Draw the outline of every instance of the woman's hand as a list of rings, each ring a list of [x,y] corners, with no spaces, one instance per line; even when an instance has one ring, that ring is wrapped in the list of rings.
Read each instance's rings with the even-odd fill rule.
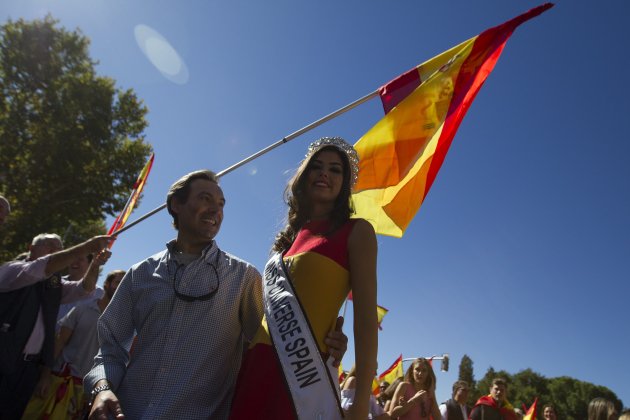
[[[418,403],[424,397],[422,396],[428,393],[428,391],[424,390],[419,390],[421,391],[417,391],[414,395],[409,401],[409,402]]]

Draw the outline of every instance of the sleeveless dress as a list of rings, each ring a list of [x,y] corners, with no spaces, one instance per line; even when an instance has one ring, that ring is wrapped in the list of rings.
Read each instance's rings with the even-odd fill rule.
[[[422,397],[418,405],[415,406],[411,409],[404,415],[397,418],[400,420],[428,420],[432,418],[431,414],[432,404],[432,399],[429,395],[425,393]],[[404,397],[408,402],[416,393],[414,387],[409,383],[406,387]]]
[[[351,219],[331,234],[323,237],[330,229],[330,221],[309,222],[301,229],[290,249],[282,256],[291,278],[293,286],[311,326],[320,351],[326,361],[324,338],[327,333],[334,328],[339,311],[350,289],[348,254],[348,238],[356,219]],[[282,371],[279,361],[272,346],[265,317],[261,325],[247,351],[243,360],[236,385],[231,410],[230,419],[275,419],[279,420],[296,418],[295,410]]]

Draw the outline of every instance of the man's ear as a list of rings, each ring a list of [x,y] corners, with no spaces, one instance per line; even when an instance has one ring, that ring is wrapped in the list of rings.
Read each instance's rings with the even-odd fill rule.
[[[180,208],[181,210],[181,205],[178,199],[174,197],[173,197],[172,201],[171,199],[170,207],[173,212],[177,214],[179,214]]]

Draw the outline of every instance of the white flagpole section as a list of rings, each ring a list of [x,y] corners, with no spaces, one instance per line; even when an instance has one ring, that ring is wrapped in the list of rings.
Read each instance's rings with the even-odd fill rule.
[[[281,145],[286,143],[303,134],[336,117],[364,103],[378,95],[378,89],[337,110],[296,131],[235,164],[217,173],[218,178],[263,155]],[[165,208],[167,204],[163,204],[138,218],[112,234],[117,235],[124,232],[134,226]]]

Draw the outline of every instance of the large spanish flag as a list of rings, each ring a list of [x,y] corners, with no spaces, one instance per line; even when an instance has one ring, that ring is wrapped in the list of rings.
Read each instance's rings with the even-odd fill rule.
[[[512,32],[522,23],[540,14],[554,5],[547,3],[531,10],[458,45],[403,74],[380,88],[379,92],[386,115],[354,145],[360,157],[359,175],[353,196],[357,217],[365,218],[373,224],[377,233],[400,238],[423,202],[441,166],[455,134],[463,118],[479,90],[492,70]]]

